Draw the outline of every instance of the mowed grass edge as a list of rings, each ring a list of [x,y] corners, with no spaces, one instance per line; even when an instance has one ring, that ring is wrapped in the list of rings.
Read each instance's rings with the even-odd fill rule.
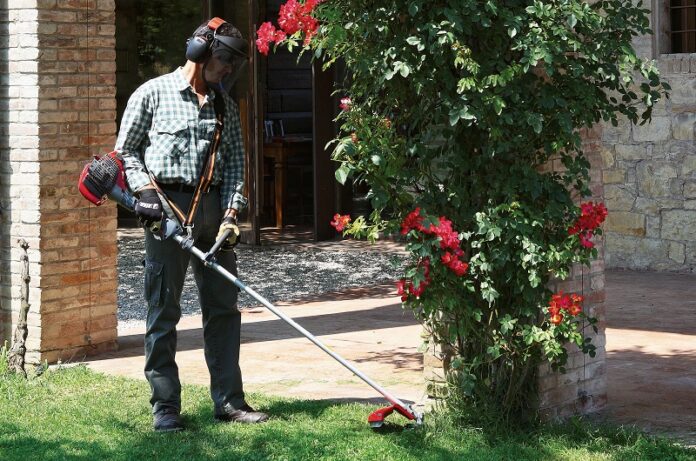
[[[365,419],[377,406],[321,400],[286,399],[255,394],[248,395],[249,403],[273,415],[269,422],[261,425],[217,424],[212,417],[213,410],[207,388],[200,386],[184,386],[182,395],[183,417],[188,430],[180,433],[159,434],[152,432],[148,384],[144,381],[108,376],[93,372],[82,365],[51,371],[26,380],[14,375],[0,375],[0,459],[5,461],[106,459],[113,460],[166,459],[207,460],[227,459],[250,460],[372,460],[688,460],[696,460],[696,451],[663,439],[620,428],[598,426],[577,419],[563,425],[550,425],[513,433],[494,434],[481,428],[457,427],[447,415],[429,416],[424,426],[416,430],[404,429],[404,418],[391,416],[385,430],[377,433],[370,428]]]

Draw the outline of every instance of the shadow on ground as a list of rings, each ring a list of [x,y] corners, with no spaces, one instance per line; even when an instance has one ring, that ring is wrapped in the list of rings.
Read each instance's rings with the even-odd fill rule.
[[[403,310],[401,304],[393,304],[354,312],[345,312],[292,318],[315,336],[320,336],[371,330],[377,330],[396,327],[414,325],[418,323],[411,312]],[[255,321],[257,322],[243,323],[241,343],[254,343],[304,337],[281,319]],[[139,356],[143,354],[144,334],[139,334],[118,336],[119,350],[117,352],[95,357],[92,361]],[[177,331],[177,351],[197,350],[203,348],[203,334],[202,327]]]

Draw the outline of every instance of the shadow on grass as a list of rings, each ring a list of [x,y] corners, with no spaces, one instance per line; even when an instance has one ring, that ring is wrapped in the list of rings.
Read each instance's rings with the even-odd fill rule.
[[[545,460],[549,459],[678,460],[694,460],[696,453],[638,433],[614,428],[605,429],[580,420],[561,426],[550,426],[514,431],[506,431],[457,425],[444,416],[429,416],[424,426],[416,430],[404,430],[405,419],[391,416],[386,430],[379,432],[372,431],[366,421],[367,415],[378,407],[356,403],[282,399],[253,394],[248,399],[258,408],[271,414],[271,420],[265,424],[245,425],[214,422],[212,405],[207,390],[201,386],[184,386],[182,397],[184,421],[188,430],[179,433],[157,434],[151,430],[151,416],[147,402],[148,388],[145,382],[98,375],[80,366],[48,373],[32,381],[0,381],[0,457],[3,461],[104,459],[122,461],[149,459],[216,460],[324,460]]]
[[[0,427],[0,459],[8,461],[17,461],[40,460],[44,461],[83,460],[93,460],[97,456],[107,456],[108,452],[98,443],[81,440],[72,440],[68,437],[60,436],[58,427],[55,439],[49,440],[43,437],[37,437],[23,427],[12,424],[3,423]]]

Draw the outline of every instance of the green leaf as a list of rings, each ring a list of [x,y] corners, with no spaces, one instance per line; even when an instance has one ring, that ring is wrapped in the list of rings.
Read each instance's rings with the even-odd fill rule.
[[[574,28],[577,23],[577,17],[573,14],[571,14],[567,19],[567,23],[568,25],[571,29]]]
[[[351,168],[345,163],[343,163],[335,172],[335,177],[338,182],[343,185],[344,185],[347,179],[351,172]]]
[[[421,43],[421,39],[415,36],[409,36],[406,40],[408,44],[415,46],[420,45]]]

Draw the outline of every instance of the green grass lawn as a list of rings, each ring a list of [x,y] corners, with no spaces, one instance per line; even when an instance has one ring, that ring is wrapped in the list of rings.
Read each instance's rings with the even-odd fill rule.
[[[385,432],[373,432],[365,420],[376,407],[352,403],[283,399],[257,395],[249,395],[250,403],[273,415],[267,424],[248,426],[213,422],[212,407],[206,387],[185,385],[183,393],[183,414],[188,430],[179,433],[157,434],[152,432],[149,405],[149,389],[146,382],[100,375],[80,366],[46,373],[26,381],[16,376],[0,375],[0,460],[130,460],[149,459],[190,460],[318,460],[669,460],[696,460],[696,452],[667,441],[620,429],[597,428],[586,422],[575,422],[562,426],[548,426],[524,433],[492,435],[476,428],[455,428],[444,419],[432,417],[418,430],[402,430],[404,419],[391,416],[393,426]]]

